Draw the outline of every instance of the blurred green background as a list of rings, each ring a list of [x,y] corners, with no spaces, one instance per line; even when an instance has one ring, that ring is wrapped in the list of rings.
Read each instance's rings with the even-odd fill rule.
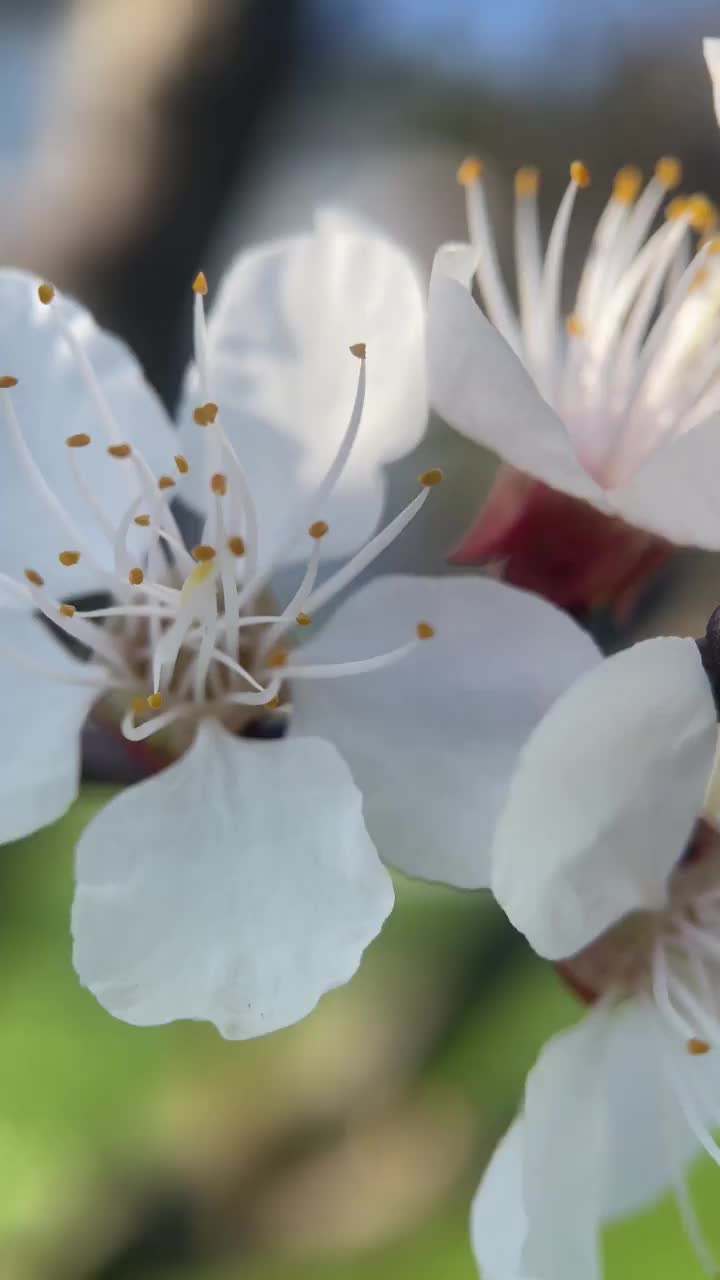
[[[306,226],[317,202],[345,205],[371,218],[407,245],[426,271],[435,245],[465,232],[454,167],[468,149],[479,152],[487,164],[501,250],[507,260],[511,173],[518,164],[539,162],[545,176],[543,214],[549,221],[571,158],[584,157],[595,180],[578,210],[571,244],[581,254],[616,167],[676,151],[687,165],[687,186],[720,194],[720,145],[698,41],[703,33],[720,34],[716,5],[697,0],[602,0],[591,6],[567,0],[368,0],[362,6],[305,0],[0,0],[3,77],[0,83],[0,256],[72,288],[137,349],[152,379],[171,403],[190,344],[188,279],[203,264],[213,285],[231,254],[248,241]],[[526,1073],[544,1039],[579,1013],[551,969],[531,957],[486,896],[397,882],[397,909],[351,985],[328,996],[306,1022],[263,1041],[228,1044],[201,1024],[141,1030],[112,1021],[78,985],[68,957],[73,846],[79,830],[108,791],[90,783],[65,821],[3,852],[0,861],[0,1280],[397,1280],[471,1280],[476,1274],[466,1231],[470,1200],[492,1148],[516,1109]],[[492,471],[489,461],[435,421],[417,457],[392,467],[390,507],[420,467],[440,463],[448,470],[445,496],[380,567],[435,572],[475,510]],[[608,1280],[699,1275],[670,1203],[607,1233]],[[637,618],[633,636],[671,630],[699,634],[717,599],[720,575],[715,557],[683,552]],[[720,1170],[698,1167],[695,1189],[707,1235],[720,1247]],[[87,775],[106,779],[113,766],[89,750]]]

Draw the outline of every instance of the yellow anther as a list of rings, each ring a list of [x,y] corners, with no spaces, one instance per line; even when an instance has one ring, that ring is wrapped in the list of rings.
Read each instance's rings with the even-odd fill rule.
[[[80,559],[80,552],[73,550],[63,550],[58,554],[58,559],[61,564],[68,567],[77,564]]]
[[[0,375],[0,388],[7,389],[11,388],[17,385],[18,379],[11,375]]]
[[[285,648],[277,648],[269,653],[265,659],[265,667],[272,669],[276,669],[284,667],[287,663],[289,655],[289,650]]]
[[[686,1048],[688,1053],[693,1056],[701,1056],[709,1052],[711,1047],[709,1043],[703,1039],[696,1037],[692,1037],[687,1041]]]
[[[142,527],[148,527],[150,524],[150,515],[145,513],[138,515],[134,517],[134,523]]]
[[[435,629],[431,624],[425,621],[421,621],[416,624],[416,635],[419,640],[425,640],[431,638],[435,635]]]
[[[580,337],[584,335],[585,331],[585,327],[583,323],[575,313],[572,313],[567,316],[565,323],[566,330],[569,336]]]
[[[671,190],[678,186],[682,178],[682,164],[677,158],[670,156],[664,156],[657,161],[655,167],[655,176],[658,182],[667,190]]]
[[[626,205],[633,203],[637,196],[642,185],[643,177],[641,170],[635,165],[628,165],[619,169],[615,176],[613,184],[613,198],[621,204]]]
[[[708,237],[705,242],[704,246],[707,250],[707,254],[710,256],[717,256],[720,252],[720,236],[714,235]]]
[[[718,220],[718,213],[717,206],[705,195],[701,193],[691,195],[687,203],[687,210],[690,226],[695,230],[702,233],[710,232],[716,227]]]
[[[55,289],[50,283],[42,283],[37,290],[37,294],[39,299],[42,304],[47,305],[52,301],[55,295]]]
[[[280,699],[278,695],[275,695],[267,701],[264,705],[264,710],[273,710],[277,709],[280,705]]]
[[[184,475],[188,473],[189,469],[189,464],[186,458],[182,454],[177,454],[174,458],[175,464],[179,473]]]
[[[162,695],[159,693],[154,693],[147,696],[146,701],[147,706],[154,710],[158,710],[162,705]]]
[[[304,612],[300,611],[296,616],[295,620],[298,625],[302,626],[306,626],[310,625],[312,620],[310,616]]]
[[[68,447],[75,448],[87,447],[91,442],[91,437],[85,433],[77,433],[68,437],[67,437],[65,442]]]
[[[326,535],[329,530],[329,526],[325,520],[317,520],[310,524],[307,531],[310,537],[316,539],[320,539]]]
[[[664,215],[667,220],[674,220],[683,216],[688,212],[689,200],[687,196],[678,195],[668,202],[664,210]]]
[[[162,475],[158,478],[157,485],[159,490],[167,489],[175,486],[175,480],[171,477],[167,475]]]
[[[689,287],[689,291],[694,291],[698,289],[707,282],[709,274],[707,268],[699,268],[696,272],[691,281]]]
[[[219,472],[212,475],[210,482],[211,491],[218,496],[224,496],[227,491],[227,478],[225,474]]]
[[[219,409],[217,403],[213,402],[206,402],[202,407],[205,417],[206,425],[211,425],[215,422]]]
[[[366,359],[367,350],[366,343],[362,342],[352,343],[349,349],[352,355],[361,360]]]
[[[245,553],[245,543],[243,539],[240,535],[232,535],[227,538],[226,545],[231,554],[237,557],[242,557]]]
[[[24,577],[34,586],[41,587],[44,585],[44,578],[35,570],[31,568],[24,569]]]
[[[523,166],[516,171],[514,179],[514,189],[516,197],[521,198],[533,197],[537,195],[540,184],[540,170],[533,166]]]
[[[444,474],[441,468],[431,468],[418,475],[418,483],[423,487],[427,488],[437,486],[443,479]]]
[[[459,185],[466,187],[470,185],[481,177],[482,173],[482,163],[476,156],[468,156],[463,161],[458,168],[456,174],[456,178]]]
[[[73,604],[64,603],[59,606],[59,613],[68,618],[72,618],[76,612],[76,608]]]
[[[204,406],[198,406],[193,411],[193,421],[198,425],[203,427],[208,425],[208,422],[205,411]]]
[[[107,451],[110,456],[119,459],[126,458],[131,455],[132,450],[129,443],[120,443],[114,445],[108,446]]]
[[[572,162],[569,169],[571,180],[580,188],[586,188],[590,185],[591,179],[591,175],[589,169],[582,161],[577,160]]]
[[[207,279],[204,272],[201,269],[195,276],[192,283],[192,289],[195,294],[206,295],[208,291],[208,286]]]
[[[215,548],[207,544],[198,544],[193,549],[191,553],[194,559],[200,563],[206,563],[211,561],[215,558],[216,554]]]
[[[128,574],[128,580],[131,585],[138,586],[142,584],[144,580],[144,571],[139,567],[132,567]]]
[[[129,710],[136,716],[144,715],[147,710],[147,698],[137,695],[132,697],[129,704]]]

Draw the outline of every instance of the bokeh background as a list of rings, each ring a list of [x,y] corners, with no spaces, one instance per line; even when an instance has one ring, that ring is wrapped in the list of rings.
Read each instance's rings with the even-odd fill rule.
[[[477,151],[487,164],[503,253],[513,169],[524,162],[542,165],[548,219],[572,158],[582,157],[593,170],[593,185],[580,201],[572,245],[581,254],[616,167],[675,152],[685,163],[688,187],[720,195],[720,144],[699,45],[702,34],[720,34],[718,5],[688,0],[365,0],[356,6],[328,0],[4,0],[0,5],[0,258],[29,267],[78,294],[135,346],[155,383],[171,403],[190,344],[188,280],[203,265],[213,285],[233,252],[250,241],[307,226],[316,204],[354,208],[404,242],[427,271],[437,242],[464,235],[462,201],[453,174],[465,151]],[[141,1031],[112,1021],[78,985],[71,968],[68,926],[74,840],[109,788],[89,781],[75,809],[59,824],[2,852],[0,864],[0,1278],[6,1280],[391,1280],[473,1280],[467,1221],[470,1198],[494,1144],[515,1110],[526,1072],[544,1038],[579,1013],[549,968],[533,960],[486,897],[398,882],[398,909],[350,986],[327,997],[305,1023],[263,1041],[227,1045],[201,1024]],[[394,467],[393,483],[437,461],[449,472],[444,495],[381,567],[442,571],[449,548],[473,514],[491,475],[491,465],[435,421],[417,457]],[[606,1233],[609,1279],[699,1275],[670,1203]],[[720,591],[720,566],[715,557],[682,553],[648,602],[632,633],[699,632]],[[720,1171],[700,1165],[694,1182],[707,1233],[720,1246]]]

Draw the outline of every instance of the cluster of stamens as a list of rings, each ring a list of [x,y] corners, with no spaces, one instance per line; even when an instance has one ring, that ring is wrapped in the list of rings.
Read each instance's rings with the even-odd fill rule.
[[[378,670],[402,659],[434,634],[431,624],[420,621],[406,643],[390,651],[347,662],[312,664],[292,657],[294,633],[305,626],[391,544],[418,513],[443,474],[435,468],[419,476],[420,491],[407,507],[334,573],[318,584],[322,545],[331,529],[319,515],[343,470],[361,425],[366,385],[366,348],[361,342],[350,349],[360,366],[353,409],[340,445],[298,526],[292,527],[272,566],[259,569],[258,523],[248,477],[222,425],[221,413],[208,388],[207,338],[204,303],[208,283],[200,272],[193,283],[195,356],[202,401],[192,415],[204,435],[209,507],[200,543],[191,548],[185,544],[169,501],[177,484],[190,470],[186,457],[175,454],[174,473],[155,475],[137,446],[123,440],[107,400],[50,284],[38,287],[39,302],[50,309],[94,401],[109,463],[128,469],[130,503],[117,523],[112,522],[82,472],[82,451],[97,447],[88,433],[70,434],[65,442],[80,498],[89,504],[108,544],[102,556],[82,535],[59,497],[50,489],[23,436],[12,394],[18,380],[11,375],[0,376],[0,398],[9,445],[38,495],[68,532],[68,546],[58,552],[58,563],[69,571],[67,597],[73,598],[72,569],[82,560],[90,563],[114,601],[105,607],[87,609],[49,593],[40,567],[25,567],[23,582],[1,574],[4,587],[30,599],[36,609],[86,651],[89,661],[78,681],[96,684],[123,701],[122,732],[136,742],[178,721],[212,713],[238,732],[253,716],[285,706],[292,681],[348,676]],[[277,609],[268,586],[273,570],[294,552],[303,537],[308,545],[301,581],[289,603]],[[143,554],[129,550],[131,527],[144,531]],[[12,654],[19,663],[29,665],[22,654]]]

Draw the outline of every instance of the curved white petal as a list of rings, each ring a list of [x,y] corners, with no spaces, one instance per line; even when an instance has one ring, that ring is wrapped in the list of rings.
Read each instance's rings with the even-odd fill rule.
[[[601,509],[609,509],[600,489],[581,468],[564,425],[541,396],[525,368],[473,299],[470,290],[477,255],[468,245],[445,245],[436,253],[430,285],[428,320],[428,348],[429,392],[434,407],[455,428],[473,440],[497,452],[505,461],[565,492],[590,501]]]
[[[240,254],[224,279],[208,322],[208,384],[211,398],[220,405],[220,419],[246,470],[259,509],[261,562],[265,564],[286,543],[288,530],[320,516],[330,522],[329,554],[344,554],[371,535],[381,515],[384,490],[381,465],[413,448],[423,433],[427,417],[424,365],[424,298],[418,275],[403,249],[345,216],[324,212],[311,233],[269,243]],[[354,401],[359,363],[349,352],[350,344],[367,343],[367,397],[357,440],[336,489],[319,510],[306,511],[341,442]],[[190,369],[179,417],[183,447],[191,463],[192,499],[202,510],[207,492],[201,433],[190,416],[199,394],[197,373]]]
[[[703,39],[703,51],[713,90],[713,99],[716,115],[720,123],[720,39],[707,37]]]
[[[511,1126],[497,1147],[486,1169],[473,1201],[471,1212],[471,1242],[482,1280],[536,1280],[521,1269],[522,1252],[527,1229],[527,1219],[523,1190],[525,1158],[524,1123],[520,1116]]]
[[[57,559],[60,549],[82,550],[88,544],[105,567],[112,564],[111,547],[99,530],[94,515],[79,490],[71,469],[71,452],[85,480],[111,520],[116,521],[128,505],[130,489],[123,473],[132,465],[107,457],[106,444],[130,441],[141,447],[151,465],[167,471],[175,451],[174,436],[159,398],[146,381],[134,356],[121,340],[98,327],[89,312],[73,299],[56,297],[50,307],[41,305],[37,296],[38,278],[19,271],[0,271],[0,343],[3,365],[1,372],[18,378],[18,385],[9,393],[25,440],[45,478],[70,513],[83,545],[75,546],[68,531],[37,494],[11,445],[11,434],[0,405],[0,569],[21,576],[24,567],[31,566],[43,575],[51,592],[68,596],[92,590],[103,585],[86,556],[70,569],[60,566]],[[52,313],[60,307],[94,370],[118,424],[118,434],[104,431],[102,414],[82,378],[79,366]],[[84,449],[69,450],[64,441],[69,435],[88,433],[93,443]]]
[[[553,1037],[545,1046],[527,1079],[523,1117],[524,1151],[523,1197],[527,1216],[527,1230],[521,1256],[520,1274],[539,1280],[595,1280],[600,1274],[598,1229],[601,1221],[609,1173],[608,1120],[605,1056],[611,1012],[598,1006],[573,1028]]]
[[[437,633],[400,662],[380,671],[330,680],[298,681],[294,687],[291,732],[320,734],[333,740],[349,764],[364,796],[366,822],[383,858],[411,874],[472,888],[488,884],[488,854],[494,825],[522,745],[545,711],[576,677],[600,660],[598,650],[588,635],[559,610],[539,598],[491,580],[472,577],[429,578],[388,575],[374,579],[351,596],[302,650],[301,663],[333,663],[387,652],[412,639],[417,620],[430,620]]]
[[[720,493],[715,482],[720,464],[720,415],[715,415],[676,438],[661,442],[624,486],[611,494],[616,511],[629,523],[656,533],[679,545],[690,545],[712,550],[720,550]]]
[[[646,641],[612,657],[580,679],[557,702],[531,736],[523,752],[497,826],[493,851],[493,891],[508,915],[540,954],[556,959],[572,955],[632,909],[655,909],[665,903],[667,877],[683,852],[701,808],[714,757],[717,735],[716,713],[711,691],[694,640],[662,637]]]
[[[68,808],[77,794],[80,771],[80,730],[91,706],[102,688],[62,682],[51,675],[73,679],[88,675],[88,668],[69,656],[40,621],[22,612],[1,610],[0,615],[0,762],[0,844],[18,839],[57,820]],[[8,647],[21,655],[28,665],[21,666],[8,655]]]
[[[112,1014],[135,1025],[159,1024],[182,1018],[210,1020],[228,1038],[247,1038],[267,1033],[306,1016],[324,992],[349,980],[392,907],[393,889],[364,827],[360,795],[344,762],[330,744],[313,739],[255,743],[233,737],[215,722],[203,722],[189,752],[161,774],[120,794],[85,828],[77,849],[77,888],[73,911],[74,962],[81,979]]]

